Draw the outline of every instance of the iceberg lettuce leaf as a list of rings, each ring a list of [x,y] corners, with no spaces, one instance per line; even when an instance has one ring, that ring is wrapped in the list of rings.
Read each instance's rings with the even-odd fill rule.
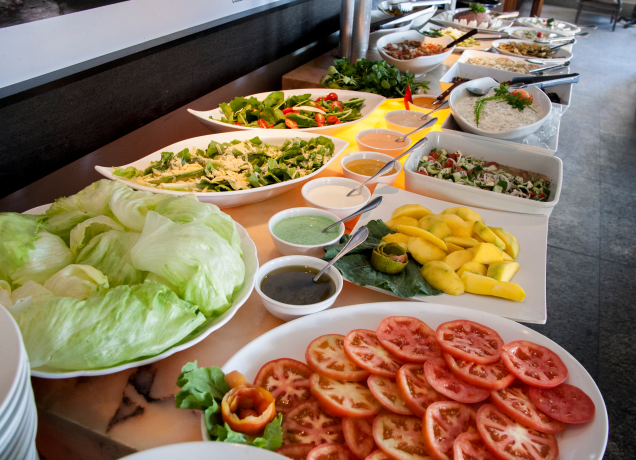
[[[113,230],[123,232],[124,228],[119,224],[109,217],[101,215],[85,220],[72,229],[70,233],[70,248],[73,255],[77,256],[78,252],[82,249],[97,235]]]
[[[26,266],[29,256],[29,251],[35,248],[36,235],[41,225],[41,218],[35,219],[30,216],[14,213],[0,213],[0,280],[11,281],[10,274]]]
[[[161,201],[164,196],[146,191],[136,191],[130,188],[120,189],[114,191],[110,199],[109,206],[116,218],[125,226],[137,232],[142,232],[147,212],[155,209],[157,202]]]
[[[44,230],[40,230],[37,234],[33,249],[29,250],[27,263],[21,268],[11,273],[11,278],[14,284],[21,285],[30,280],[35,282],[41,284],[72,261],[72,254],[70,250],[59,236],[51,234]]]
[[[95,268],[88,265],[71,264],[59,271],[44,283],[44,287],[53,293],[56,297],[72,297],[83,301],[99,288],[107,289],[109,286],[107,277],[102,272]]]
[[[57,215],[50,217],[46,223],[45,228],[48,232],[61,237],[67,245],[70,245],[70,234],[73,228],[74,228],[79,224],[91,218],[96,216],[85,211],[77,210],[66,213]]]
[[[28,281],[18,288],[12,291],[11,295],[11,299],[13,303],[17,303],[21,299],[29,297],[33,297],[34,300],[39,300],[44,297],[49,297],[53,296],[53,293],[42,285],[33,281]]]
[[[109,207],[109,202],[114,190],[126,189],[130,188],[118,181],[112,181],[107,179],[103,179],[93,183],[74,195],[57,199],[46,212],[46,215],[50,217],[66,213],[80,210],[91,214],[94,216],[102,215],[113,216]]]
[[[14,302],[11,298],[12,289],[10,284],[4,280],[0,280],[0,304],[6,308],[12,306]]]

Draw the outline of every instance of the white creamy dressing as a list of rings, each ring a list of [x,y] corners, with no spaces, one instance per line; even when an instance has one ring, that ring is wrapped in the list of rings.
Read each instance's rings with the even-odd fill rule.
[[[424,115],[418,112],[416,113],[412,112],[412,113],[397,112],[387,114],[386,118],[392,123],[399,126],[406,127],[419,127],[427,121],[419,119]]]
[[[338,208],[343,208],[355,206],[363,204],[366,200],[361,191],[355,193],[348,197],[346,195],[353,189],[349,187],[340,185],[324,185],[312,189],[307,192],[307,198],[314,203],[322,206]]]

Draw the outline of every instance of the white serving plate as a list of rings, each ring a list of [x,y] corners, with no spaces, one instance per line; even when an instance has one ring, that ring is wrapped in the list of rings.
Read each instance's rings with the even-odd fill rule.
[[[469,50],[475,50],[486,51],[491,48],[492,44],[491,40],[486,41],[481,41],[480,44],[472,47],[455,46],[454,53],[462,53]],[[446,28],[448,27],[442,27],[440,26],[434,27],[429,23],[419,31],[429,31],[433,29],[437,30],[439,29]],[[492,32],[487,33],[479,33],[472,37],[478,40],[484,37],[492,37]],[[461,30],[456,27],[452,27],[459,30]],[[466,32],[462,31],[464,33]]]
[[[518,57],[522,57],[524,59],[532,58],[533,59],[538,59],[547,61],[551,61],[551,63],[557,63],[573,59],[573,54],[563,48],[558,49],[555,54],[551,57],[541,58],[537,58],[529,56],[523,56],[510,52],[501,49],[499,45],[513,42],[531,44],[538,44],[531,40],[513,39],[502,39],[500,40],[496,40],[492,42],[492,49],[499,53],[503,55]]]
[[[4,422],[3,415],[7,413],[15,404],[15,400],[14,396],[24,382],[23,376],[24,368],[27,358],[22,342],[21,334],[17,325],[10,313],[0,305],[0,368],[3,372],[0,372],[0,434],[4,426]]]
[[[243,284],[234,297],[232,306],[220,316],[206,321],[190,334],[198,334],[186,342],[178,344],[155,356],[126,363],[105,369],[91,370],[63,371],[45,366],[31,369],[31,375],[43,378],[58,379],[85,376],[95,376],[112,374],[124,370],[153,363],[193,346],[206,338],[209,334],[225,325],[246,301],[254,288],[255,276],[259,266],[256,247],[244,227],[235,221],[236,228],[240,238],[243,253],[242,258],[245,265],[245,278]],[[47,204],[28,210],[23,214],[43,214],[51,205]]]
[[[425,302],[460,306],[501,316],[517,321],[544,324],[547,318],[546,309],[546,263],[548,216],[521,214],[483,209],[475,209],[483,218],[487,226],[502,227],[517,237],[520,245],[520,251],[516,261],[522,266],[512,280],[523,288],[527,295],[523,303],[489,296],[483,296],[467,293],[457,296],[442,294],[435,296],[418,295],[409,299]],[[457,203],[439,200],[402,190],[383,184],[378,184],[372,197],[383,196],[382,204],[370,212],[363,214],[352,232],[372,220],[380,219],[384,221],[390,220],[393,209],[406,204],[420,204],[431,210],[435,215],[447,208],[461,206]],[[392,295],[390,291],[369,287],[367,288]]]
[[[543,31],[553,32],[565,35],[573,35],[580,32],[581,28],[574,24],[558,20],[555,20],[557,27],[548,27],[543,21],[548,19],[529,17],[515,17],[515,23],[531,28]]]
[[[596,407],[595,419],[587,423],[578,425],[569,424],[564,434],[557,435],[559,446],[559,459],[564,460],[602,460],[608,438],[608,415],[603,398],[595,382],[582,365],[567,351],[556,343],[541,334],[522,325],[494,315],[465,308],[430,303],[396,302],[357,305],[328,310],[284,324],[260,336],[238,351],[222,368],[225,373],[237,370],[246,376],[248,381],[253,381],[259,369],[268,361],[285,357],[305,362],[305,350],[310,342],[321,335],[330,334],[345,334],[354,329],[376,330],[381,320],[388,316],[403,315],[420,318],[434,329],[442,323],[457,319],[466,319],[481,323],[497,331],[505,342],[522,339],[531,341],[549,348],[559,355],[568,368],[569,374],[566,381],[582,389],[593,401]]]
[[[405,190],[436,199],[457,203],[465,206],[482,208],[508,212],[545,215],[549,216],[559,200],[562,184],[562,162],[558,157],[545,155],[520,146],[511,146],[489,139],[482,138],[477,139],[445,132],[433,132],[427,135],[429,140],[423,149],[409,155],[404,165],[405,177]],[[551,193],[547,202],[539,202],[485,190],[427,176],[415,172],[421,156],[428,155],[433,148],[445,148],[451,153],[459,150],[466,156],[472,156],[481,159],[547,176],[551,181]]]
[[[467,25],[461,25],[457,22],[453,22],[450,18],[457,13],[469,10],[469,8],[457,8],[459,9],[453,10],[444,11],[437,15],[432,18],[432,21],[443,25],[446,27],[463,28],[467,30],[478,27],[474,27]],[[501,23],[496,26],[491,26],[488,28],[477,28],[481,32],[495,32],[500,31],[513,25],[513,21],[507,20],[497,20]]]
[[[551,30],[549,31],[545,29],[541,29],[536,27],[524,26],[517,26],[511,27],[506,29],[505,32],[509,35],[511,39],[524,39],[526,38],[517,37],[512,35],[515,31],[522,30],[532,30],[536,32],[542,32],[547,36],[543,38],[548,38],[547,35],[553,33],[558,35],[565,40],[570,39],[572,35],[568,36],[565,32],[563,32],[556,30]],[[564,47],[564,48],[571,51],[572,44]]]
[[[303,128],[299,130],[305,132],[318,133],[324,135],[335,135],[350,128],[367,117],[385,101],[385,97],[377,94],[354,91],[340,90],[324,88],[308,88],[310,89],[283,90],[285,99],[292,96],[301,95],[311,93],[313,99],[326,96],[330,93],[336,93],[338,96],[338,100],[345,101],[355,98],[362,98],[366,100],[360,110],[362,116],[360,119],[336,125],[326,125],[322,127],[308,128]],[[213,132],[220,133],[242,131],[251,132],[251,137],[255,136],[254,131],[269,131],[259,128],[239,126],[226,123],[219,121],[223,115],[222,110],[218,107],[208,111],[198,111],[191,109],[187,109],[189,113],[196,117],[196,119]],[[264,100],[272,91],[245,96],[246,98],[255,97],[259,100]],[[292,130],[282,130],[285,132],[292,132]],[[215,119],[209,119],[210,115]]]
[[[123,459],[136,460],[173,460],[177,459],[198,460],[280,460],[286,458],[278,454],[264,449],[245,445],[221,442],[207,442],[199,441],[167,445],[146,450],[123,457]]]
[[[265,143],[281,146],[287,139],[298,138],[309,141],[320,134],[305,131],[287,130],[251,130],[247,130],[202,136],[181,141],[166,147],[141,159],[121,167],[132,166],[143,170],[152,162],[160,159],[162,152],[171,151],[176,153],[184,149],[193,147],[206,150],[209,143],[213,140],[220,143],[229,142],[233,140],[247,140],[257,136]],[[222,208],[233,207],[263,201],[286,192],[319,174],[347,148],[348,142],[338,138],[327,136],[334,144],[334,153],[331,159],[320,168],[307,176],[283,182],[262,187],[236,191],[195,193],[199,201],[212,203]],[[140,185],[113,175],[114,167],[95,166],[96,170],[108,179],[120,181],[133,189],[148,191],[161,194],[182,195],[190,192],[164,190]]]
[[[455,120],[463,130],[486,137],[500,139],[513,139],[527,136],[537,131],[543,124],[546,120],[552,109],[552,105],[547,95],[540,89],[536,87],[528,87],[524,89],[533,96],[535,103],[539,105],[544,114],[542,118],[535,123],[501,132],[489,132],[472,125],[465,120],[457,111],[455,107],[460,100],[471,95],[466,88],[471,87],[485,89],[500,84],[490,77],[485,77],[467,82],[460,85],[452,91],[449,97],[449,107]]]
[[[402,71],[408,71],[412,74],[416,75],[420,75],[433,70],[441,64],[446,58],[452,54],[454,47],[443,53],[430,56],[423,56],[408,60],[396,59],[387,54],[383,49],[388,43],[397,43],[406,40],[413,40],[423,42],[427,37],[414,30],[403,32],[398,32],[381,37],[377,42],[376,47],[382,58],[392,65]]]

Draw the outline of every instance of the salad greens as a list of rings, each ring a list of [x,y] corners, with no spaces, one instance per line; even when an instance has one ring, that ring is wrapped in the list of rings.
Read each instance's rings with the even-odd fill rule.
[[[175,396],[175,406],[182,409],[199,410],[203,412],[207,429],[212,441],[237,443],[249,445],[273,451],[282,445],[282,414],[278,414],[276,418],[266,426],[263,435],[259,437],[249,436],[232,430],[223,420],[221,414],[221,402],[224,396],[230,389],[224,379],[224,373],[219,367],[198,368],[198,362],[194,361],[185,365],[177,381],[177,386],[182,389]]]
[[[250,189],[270,185],[303,177],[321,168],[333,157],[335,146],[329,138],[321,136],[306,141],[298,138],[289,139],[281,146],[265,144],[257,137],[243,141],[236,140],[226,143],[210,142],[206,151],[199,149],[185,149],[175,155],[173,152],[163,152],[160,160],[153,162],[143,171],[131,167],[114,169],[114,175],[143,186],[169,190],[196,192],[219,192]],[[132,207],[133,216],[129,217],[138,221],[134,228],[139,228],[139,220],[147,210],[153,207],[153,198],[136,192],[127,196],[122,196]],[[117,193],[116,200],[121,196]]]
[[[328,74],[321,78],[321,85],[328,88],[359,91],[379,94],[388,98],[403,98],[408,85],[414,94],[421,88],[425,94],[428,89],[428,81],[414,82],[415,76],[406,71],[402,73],[394,66],[383,60],[379,61],[370,61],[366,59],[360,59],[355,63],[350,63],[348,58],[334,60],[334,66],[329,67]]]
[[[371,265],[372,250],[381,243],[384,236],[395,233],[380,220],[371,221],[364,226],[369,229],[369,235],[366,240],[335,263],[334,265],[347,280],[361,286],[372,286],[390,291],[401,297],[408,298],[419,294],[426,295],[438,295],[443,292],[431,287],[424,279],[420,271],[421,266],[413,258],[409,258],[405,269],[394,275],[387,274],[374,269]],[[350,239],[350,235],[344,235],[338,244],[325,247],[326,253],[323,259],[327,261],[333,259]]]

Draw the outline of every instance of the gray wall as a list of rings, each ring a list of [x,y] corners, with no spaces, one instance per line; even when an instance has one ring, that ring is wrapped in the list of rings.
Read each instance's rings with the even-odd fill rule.
[[[339,28],[339,0],[300,0],[289,4],[174,41],[33,89],[0,100],[0,198],[19,189],[130,132],[254,70],[334,32]],[[318,48],[308,60],[328,50]]]

